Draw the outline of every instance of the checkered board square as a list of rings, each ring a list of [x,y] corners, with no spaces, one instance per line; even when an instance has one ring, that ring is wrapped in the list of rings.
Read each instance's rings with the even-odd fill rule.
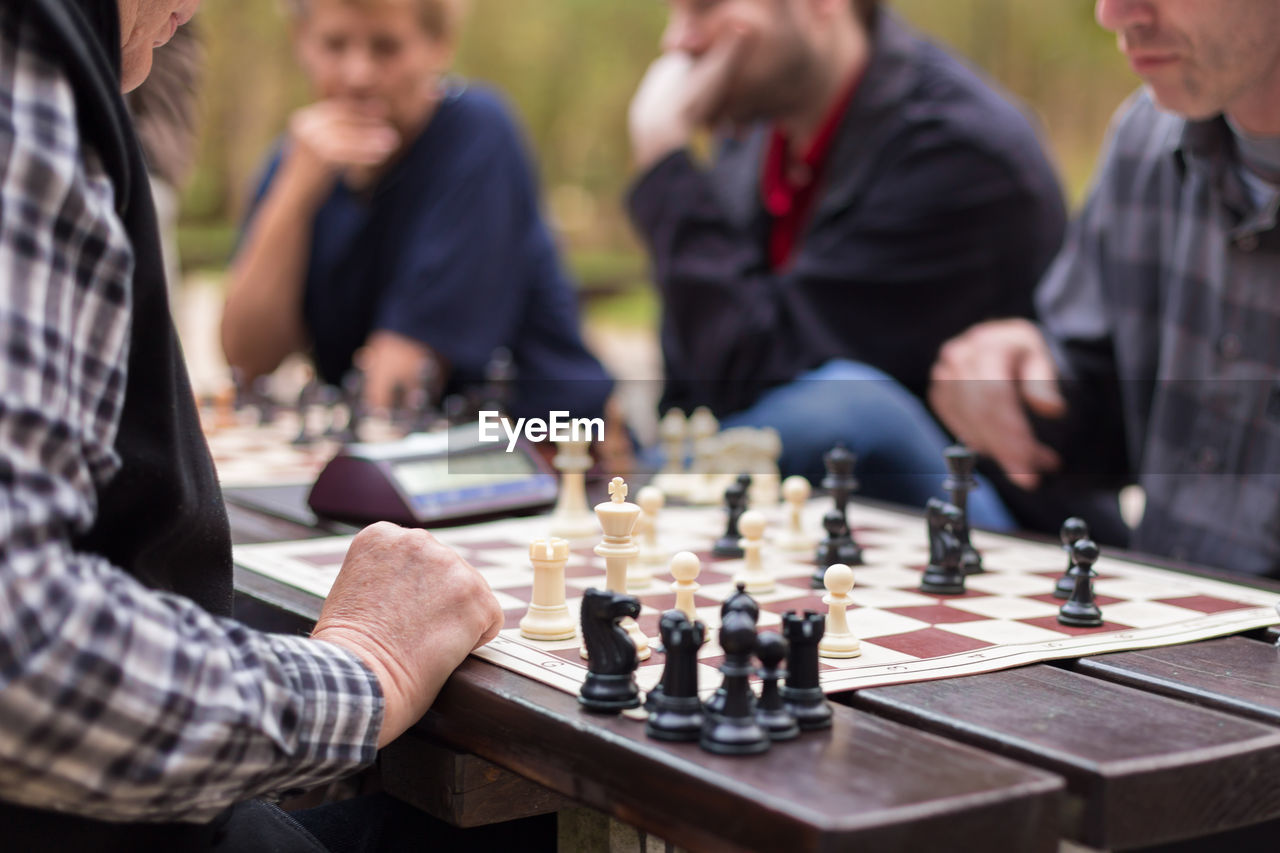
[[[274,413],[269,423],[259,423],[257,409],[247,408],[226,415],[226,421],[207,409],[201,413],[203,429],[222,489],[288,485],[310,485],[342,446],[336,438],[322,436],[325,429],[332,426],[332,416],[320,411],[310,413],[307,434],[304,441],[294,442],[302,433],[300,419],[296,411],[280,410]],[[366,418],[361,424],[361,439],[367,442],[389,441],[402,436],[384,420]]]
[[[975,531],[972,539],[984,556],[985,573],[969,577],[964,595],[922,594],[918,588],[927,553],[925,522],[917,516],[853,504],[848,513],[864,552],[865,565],[857,567],[848,624],[861,640],[861,656],[844,660],[820,659],[822,686],[828,692],[977,673],[1042,661],[1194,641],[1278,623],[1275,593],[1182,574],[1102,555],[1095,585],[1105,624],[1097,628],[1071,628],[1058,624],[1053,586],[1067,564],[1061,547]],[[531,594],[533,572],[528,561],[528,542],[547,535],[547,517],[504,520],[437,531],[438,538],[455,549],[484,574],[506,613],[505,630],[477,656],[574,694],[587,673],[577,640],[538,642],[522,638],[517,627]],[[709,640],[699,653],[700,687],[708,695],[720,682],[717,665],[723,658],[717,639],[720,603],[734,590],[733,577],[743,561],[712,558],[710,545],[724,530],[724,512],[718,509],[667,507],[659,517],[660,545],[667,552],[691,550],[703,560],[696,603],[699,616],[708,626]],[[322,597],[328,593],[350,539],[331,538],[241,547],[235,551],[238,565]],[[775,592],[756,596],[761,606],[760,630],[776,629],[787,610],[826,612],[821,590],[811,590],[812,552],[791,553],[766,545],[764,561],[776,580]],[[576,614],[584,589],[603,586],[603,561],[591,552],[596,540],[573,541],[566,571],[567,603]],[[670,575],[661,570],[638,596],[643,606],[639,624],[648,637],[656,639],[659,614],[674,605]],[[643,690],[652,688],[661,677],[663,655],[655,652],[636,675]],[[816,539],[828,501],[813,500],[805,509],[804,520]],[[767,510],[773,532],[783,530],[785,510],[780,507]]]

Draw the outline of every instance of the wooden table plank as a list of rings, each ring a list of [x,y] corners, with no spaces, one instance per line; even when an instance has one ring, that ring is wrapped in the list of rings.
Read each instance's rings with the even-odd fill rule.
[[[866,690],[851,695],[852,705],[1064,774],[1073,803],[1064,822],[1064,835],[1094,847],[1118,848],[1189,838],[1280,816],[1280,729],[1045,665],[983,675]]]
[[[1104,655],[1075,662],[1072,667],[1078,672],[1280,726],[1280,649],[1269,643],[1241,637],[1229,637],[1200,643]]]
[[[753,758],[709,755],[694,744],[667,744],[646,738],[641,724],[627,718],[586,714],[572,696],[473,658],[461,666],[419,727],[454,747],[466,748],[547,787],[679,845],[700,850],[838,850],[851,848],[885,850],[959,849],[976,844],[986,849],[1056,850],[1058,811],[1063,783],[1059,777],[838,705],[833,730],[807,734]]]

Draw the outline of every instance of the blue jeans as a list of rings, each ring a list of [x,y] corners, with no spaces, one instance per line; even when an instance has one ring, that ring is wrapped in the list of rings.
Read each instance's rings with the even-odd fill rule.
[[[722,427],[772,427],[780,434],[783,449],[779,466],[784,475],[800,474],[819,484],[825,472],[822,456],[841,441],[857,456],[856,474],[860,482],[859,495],[922,509],[930,497],[947,498],[940,485],[947,472],[943,452],[952,443],[921,401],[890,376],[870,366],[846,360],[834,360],[788,383],[765,392],[752,407],[723,419]],[[979,476],[979,487],[968,495],[968,518],[971,525],[992,530],[1014,530],[1016,522],[989,482]]]

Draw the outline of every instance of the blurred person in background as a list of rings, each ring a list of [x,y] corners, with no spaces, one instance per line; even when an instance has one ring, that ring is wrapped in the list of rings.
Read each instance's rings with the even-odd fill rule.
[[[429,363],[451,393],[479,385],[496,349],[509,350],[516,374],[510,414],[545,417],[553,409],[589,418],[602,415],[612,383],[581,339],[576,297],[541,209],[534,168],[508,109],[495,93],[448,76],[462,19],[461,0],[291,0],[288,4],[296,52],[317,99],[291,115],[287,132],[267,164],[232,267],[221,329],[226,360],[249,380],[272,371],[292,352],[309,353],[322,380],[335,385],[356,365],[364,371],[365,399],[376,408],[390,407],[400,392],[419,385]]]
[[[661,56],[651,65],[630,106],[630,133],[637,174],[628,199],[632,221],[647,246],[663,304],[662,331],[667,406],[710,406],[727,426],[770,426],[781,434],[783,471],[821,478],[823,453],[840,441],[857,453],[862,494],[919,507],[941,490],[944,448],[951,442],[922,400],[939,345],[983,318],[1030,315],[1032,288],[1060,246],[1066,215],[1058,183],[1031,123],[1019,108],[978,72],[910,30],[877,0],[671,0]],[[1017,522],[989,486],[970,496],[970,519],[981,527],[1010,528]],[[704,166],[692,153],[690,141],[703,128],[716,134],[714,162]]]

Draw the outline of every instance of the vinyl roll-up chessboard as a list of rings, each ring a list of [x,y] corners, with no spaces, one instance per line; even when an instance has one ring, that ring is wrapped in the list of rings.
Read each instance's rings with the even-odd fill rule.
[[[1061,547],[976,531],[972,540],[983,554],[986,572],[968,577],[964,595],[926,595],[917,588],[928,558],[925,521],[917,516],[853,504],[848,514],[864,553],[865,565],[855,567],[848,622],[860,641],[861,655],[852,659],[820,659],[822,686],[828,692],[980,673],[1041,661],[1188,642],[1278,624],[1277,594],[1102,555],[1096,566],[1095,588],[1105,624],[1096,628],[1070,628],[1057,623],[1060,600],[1053,598],[1054,585],[1068,564]],[[506,614],[501,635],[475,655],[569,693],[577,693],[587,671],[577,639],[543,643],[522,638],[517,626],[528,605],[534,576],[528,558],[530,540],[548,536],[549,517],[504,520],[434,532],[484,574]],[[699,655],[701,693],[710,694],[718,684],[722,652],[716,639],[721,603],[734,589],[733,578],[742,560],[714,558],[710,545],[725,529],[723,510],[669,507],[659,515],[660,545],[668,553],[689,549],[703,560],[696,601],[699,618],[707,624],[709,638]],[[350,536],[236,547],[235,560],[241,567],[321,597],[327,595],[349,545]],[[756,596],[761,606],[760,631],[776,629],[787,610],[826,612],[821,590],[811,589],[812,553],[790,553],[765,545],[765,564],[777,581],[775,592]],[[573,540],[566,575],[569,608],[576,614],[584,589],[604,586],[604,562],[592,550],[598,539]],[[670,575],[659,569],[649,589],[635,593],[644,606],[638,623],[648,636],[656,639],[659,614],[675,605]],[[656,652],[637,672],[641,689],[650,690],[661,677],[663,655]],[[812,500],[805,508],[805,524],[816,536],[829,501]],[[782,530],[784,509],[766,509],[773,531]]]

